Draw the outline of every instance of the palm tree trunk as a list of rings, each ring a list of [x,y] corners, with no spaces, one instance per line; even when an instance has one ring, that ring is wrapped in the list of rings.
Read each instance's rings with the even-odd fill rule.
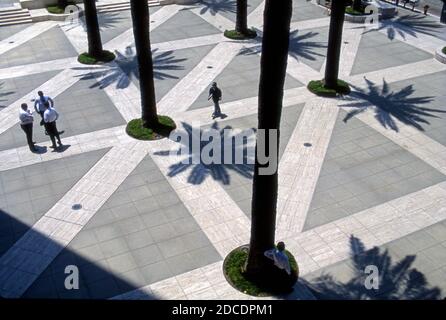
[[[341,52],[342,36],[344,20],[345,8],[345,4],[344,0],[336,0],[332,2],[331,9],[331,13],[329,34],[326,65],[325,72],[325,87],[334,89],[337,87],[337,83],[339,71],[340,53]]]
[[[95,0],[84,0],[84,11],[87,31],[88,43],[88,52],[90,56],[97,57],[101,57],[103,50],[100,31],[99,26],[96,5]]]
[[[58,7],[61,8],[65,8],[67,5],[68,1],[66,0],[58,0]]]
[[[446,25],[446,0],[442,0],[443,2],[443,4],[441,14],[440,21],[441,23],[445,23]]]
[[[264,15],[264,28],[262,44],[261,67],[259,90],[258,125],[259,130],[265,130],[266,142],[269,142],[270,129],[276,129],[278,133],[277,138],[277,146],[279,145],[281,113],[282,109],[283,91],[286,73],[289,44],[290,26],[292,10],[292,0],[266,0]],[[253,184],[253,189],[250,248],[246,268],[246,273],[251,276],[264,276],[273,265],[272,261],[263,256],[266,250],[273,248],[275,239],[276,207],[277,202],[278,182],[277,170],[271,175],[259,175],[259,169],[268,165],[261,165],[258,161],[257,152],[256,157]],[[278,159],[278,151],[274,154]],[[257,140],[256,152],[258,146]]]
[[[139,0],[130,0],[136,51],[139,71],[140,90],[141,94],[142,117],[143,126],[147,128],[154,128],[158,125],[158,121],[155,94],[154,80],[153,63],[151,50],[149,24],[150,26],[149,13],[149,9],[147,1]]]
[[[236,25],[236,31],[243,34],[246,34],[248,29],[247,24],[247,6],[248,8],[247,0],[237,0],[237,4]]]
[[[353,6],[352,6],[354,10],[359,11],[361,11],[362,4],[362,0],[354,0],[353,2]]]

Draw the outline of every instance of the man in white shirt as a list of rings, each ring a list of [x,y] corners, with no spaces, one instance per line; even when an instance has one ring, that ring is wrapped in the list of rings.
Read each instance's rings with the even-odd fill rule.
[[[265,251],[264,254],[266,257],[274,261],[275,266],[282,270],[286,271],[287,275],[291,275],[291,269],[288,257],[287,256],[284,251],[285,249],[285,245],[282,241],[277,244],[277,248]]]
[[[55,109],[51,107],[50,108],[49,102],[45,102],[44,105],[44,111],[43,118],[45,129],[48,134],[49,135],[52,142],[52,144],[51,148],[55,149],[57,148],[55,139],[57,139],[58,145],[62,146],[61,140],[59,134],[56,124],[56,120],[58,119],[59,115]]]
[[[20,114],[19,112],[20,125],[22,129],[25,132],[26,136],[28,145],[31,151],[36,152],[35,143],[32,138],[33,132],[33,124],[34,118],[32,112],[28,109],[28,105],[24,102],[21,106]]]
[[[38,95],[39,97],[35,100],[34,107],[36,112],[41,115],[42,121],[43,121],[45,109],[44,105],[46,102],[50,103],[51,108],[55,107],[54,106],[54,103],[52,99],[48,96],[44,96],[44,94],[42,91],[38,91]],[[43,123],[40,124],[43,125]]]

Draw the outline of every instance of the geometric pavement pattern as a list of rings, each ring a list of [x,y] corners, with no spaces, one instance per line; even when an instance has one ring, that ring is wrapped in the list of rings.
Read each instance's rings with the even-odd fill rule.
[[[76,55],[86,49],[86,34],[82,25],[48,22],[11,28],[10,35],[1,35],[0,103],[0,210],[9,228],[1,227],[0,294],[4,297],[30,297],[145,299],[250,299],[229,286],[221,272],[222,260],[232,248],[248,242],[252,168],[190,166],[179,172],[173,170],[181,158],[162,153],[179,145],[167,139],[148,143],[132,140],[124,133],[125,123],[140,115],[140,101],[129,12],[100,15],[105,48],[118,52],[118,61],[101,66],[84,67],[76,62]],[[285,241],[299,262],[301,280],[287,299],[370,297],[366,291],[354,296],[348,294],[361,276],[361,267],[384,259],[392,262],[405,261],[419,288],[435,288],[401,293],[400,297],[442,297],[446,289],[446,170],[444,85],[446,81],[446,67],[433,59],[433,52],[443,41],[423,30],[406,35],[398,21],[388,21],[375,31],[345,22],[340,76],[354,86],[352,96],[328,100],[311,95],[304,86],[311,80],[323,77],[328,18],[314,2],[293,1],[292,33],[285,91],[280,151],[278,212],[276,238]],[[184,129],[199,120],[202,131],[212,126],[248,129],[256,126],[258,64],[260,39],[234,43],[224,38],[220,32],[233,27],[236,9],[219,1],[189,6],[173,5],[151,8],[151,30],[159,114],[171,115]],[[29,154],[17,124],[17,111],[21,102],[31,102],[39,88],[52,97],[61,114],[60,129],[68,129],[62,138],[66,147],[62,152],[47,152],[48,141],[36,125],[34,130],[42,152]],[[215,79],[222,84],[225,119],[211,120],[212,106],[204,100],[210,83]],[[63,288],[64,267],[69,264],[80,266],[81,290],[71,292]],[[262,25],[263,1],[253,1],[249,9],[249,24],[260,29]],[[384,277],[384,286],[375,296],[389,298],[395,284],[392,278]],[[389,39],[386,28],[402,30]],[[30,171],[41,175],[33,180],[24,176]],[[46,44],[49,54],[40,53],[41,43]],[[371,50],[371,42],[383,50]],[[49,199],[39,206],[41,195]],[[40,185],[32,185],[34,180],[45,182]]]

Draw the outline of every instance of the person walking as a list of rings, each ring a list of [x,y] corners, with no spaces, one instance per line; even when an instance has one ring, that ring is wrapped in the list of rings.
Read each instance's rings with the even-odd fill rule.
[[[34,152],[36,151],[35,143],[32,138],[33,134],[33,124],[34,118],[32,112],[28,109],[28,105],[26,103],[22,103],[20,113],[19,112],[20,125],[26,136],[28,145],[31,151]]]
[[[43,125],[44,115],[45,110],[44,105],[46,102],[50,103],[50,107],[53,108],[54,108],[54,102],[49,96],[45,96],[43,92],[42,91],[38,91],[38,97],[35,101],[34,105],[35,111],[39,114],[40,114],[42,121],[41,120],[41,125]]]
[[[211,87],[209,91],[209,95],[208,100],[210,100],[212,98],[214,105],[214,111],[212,115],[213,120],[214,119],[219,116],[221,115],[221,111],[219,103],[222,97],[222,91],[217,87],[217,83],[215,82],[213,82]]]
[[[62,144],[56,124],[57,119],[58,121],[59,115],[57,112],[54,108],[50,106],[49,102],[45,102],[44,105],[44,117],[43,115],[45,129],[48,134],[50,137],[52,144],[53,145],[49,148],[57,149],[56,143],[56,139],[59,146],[62,146]]]

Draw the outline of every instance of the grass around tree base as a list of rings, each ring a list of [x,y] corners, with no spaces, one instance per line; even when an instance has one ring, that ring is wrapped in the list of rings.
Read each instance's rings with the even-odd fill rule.
[[[248,29],[246,35],[245,33],[241,33],[235,30],[225,30],[224,35],[226,37],[233,40],[241,40],[252,39],[256,37],[257,36],[257,32],[253,29]]]
[[[142,119],[136,119],[132,120],[127,124],[126,131],[127,134],[132,137],[139,140],[158,140],[166,137],[176,128],[176,124],[170,117],[166,116],[158,115],[159,126],[156,128],[144,128],[142,125]]]
[[[57,5],[49,5],[51,6],[47,6],[47,11],[52,14],[64,14],[65,12],[65,8],[61,7],[60,7]],[[67,2],[67,6],[70,5],[77,5],[73,2],[69,2],[68,4]]]
[[[241,246],[230,252],[224,261],[223,270],[226,280],[236,289],[246,294],[259,297],[263,297],[290,293],[290,287],[285,288],[278,286],[272,287],[270,284],[265,286],[262,280],[258,281],[253,280],[246,277],[243,270],[248,257],[248,246]],[[292,281],[297,281],[299,271],[297,263],[295,259],[291,253],[285,250],[289,260],[293,276]],[[283,278],[282,273],[283,271],[275,267],[274,268],[278,273]],[[275,276],[274,272],[270,272],[269,277],[274,280]]]
[[[115,55],[115,54],[109,51],[104,50],[102,53],[103,54],[99,57],[94,57],[90,55],[87,53],[83,53],[78,56],[78,62],[83,64],[90,65],[91,65],[99,63],[106,63],[114,60],[116,56]]]
[[[365,13],[364,10],[358,11],[354,9],[353,8],[352,6],[348,6],[347,8],[346,6],[345,13],[352,15],[369,15],[372,13]]]
[[[335,97],[339,94],[340,95],[345,95],[350,93],[351,91],[349,86],[347,82],[338,79],[337,85],[338,83],[338,85],[336,89],[326,88],[324,85],[324,80],[316,80],[310,81],[307,87],[309,91],[319,96],[328,97]]]

